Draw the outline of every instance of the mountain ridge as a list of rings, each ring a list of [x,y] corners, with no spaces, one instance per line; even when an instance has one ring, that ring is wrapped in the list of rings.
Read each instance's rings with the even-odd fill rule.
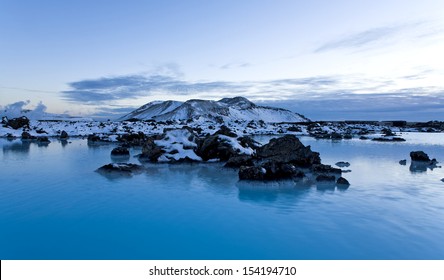
[[[174,120],[179,121],[191,119],[195,121],[232,121],[236,120],[243,121],[257,121],[262,120],[266,122],[306,122],[311,120],[301,115],[286,109],[264,106],[260,106],[255,104],[246,98],[238,96],[231,98],[223,98],[217,101],[212,100],[192,99],[183,102],[171,100],[163,101],[156,101],[150,102],[123,116],[118,120],[127,120],[132,119],[145,120],[152,119],[158,121]]]

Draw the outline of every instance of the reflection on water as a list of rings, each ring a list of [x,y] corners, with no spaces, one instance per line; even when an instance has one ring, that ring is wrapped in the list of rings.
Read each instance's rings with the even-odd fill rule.
[[[14,141],[10,144],[4,144],[3,147],[3,152],[4,154],[13,153],[18,153],[25,154],[29,153],[30,149],[31,143],[30,141]]]

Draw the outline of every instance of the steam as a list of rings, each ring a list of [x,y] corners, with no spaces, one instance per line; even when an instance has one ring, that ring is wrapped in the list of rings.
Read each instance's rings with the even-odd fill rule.
[[[24,116],[32,120],[36,120],[43,119],[49,115],[46,112],[47,107],[40,101],[35,108],[31,110],[24,108],[30,104],[30,103],[29,99],[25,101],[20,101],[10,104],[7,105],[3,107],[0,106],[1,111],[0,115],[1,117],[5,116],[9,118],[9,119]]]

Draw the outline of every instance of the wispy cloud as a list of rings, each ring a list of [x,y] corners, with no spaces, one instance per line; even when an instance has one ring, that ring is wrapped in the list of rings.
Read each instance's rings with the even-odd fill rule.
[[[234,91],[242,90],[243,87],[229,82],[190,82],[184,81],[175,77],[158,75],[149,76],[137,75],[126,75],[128,76],[107,77],[91,80],[85,80],[69,83],[72,90],[62,91],[62,98],[68,101],[86,103],[106,103],[112,101],[126,99],[135,99],[161,93],[165,93],[177,95],[186,95],[210,92],[217,91],[217,92]]]
[[[357,50],[365,48],[365,47],[380,46],[390,43],[395,43],[405,37],[409,37],[412,39],[422,37],[420,38],[435,36],[438,31],[431,32],[428,22],[414,22],[412,23],[408,23],[396,25],[392,25],[372,28],[355,33],[346,35],[340,38],[326,42],[314,50],[315,53],[319,53],[329,51],[340,49],[346,49]]]
[[[226,70],[237,68],[243,68],[250,67],[251,65],[250,63],[244,62],[236,62],[234,63],[229,63],[219,66],[219,69]]]

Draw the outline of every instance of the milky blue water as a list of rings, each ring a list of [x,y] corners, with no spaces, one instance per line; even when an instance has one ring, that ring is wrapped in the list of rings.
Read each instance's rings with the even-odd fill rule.
[[[343,174],[352,185],[345,190],[326,185],[320,186],[301,185],[290,182],[250,183],[238,181],[236,170],[223,168],[220,163],[187,165],[147,164],[147,172],[128,178],[107,178],[93,171],[99,167],[111,162],[110,153],[113,145],[88,147],[86,140],[70,139],[71,143],[63,144],[55,139],[47,146],[0,139],[2,150],[0,160],[0,259],[444,259],[444,181],[444,170],[440,168],[423,172],[409,171],[409,151],[423,150],[444,163],[444,134],[405,134],[406,143],[380,143],[358,140],[331,141],[300,138],[303,142],[321,153],[322,163],[333,164],[338,161],[349,161],[351,172]],[[405,167],[397,162],[402,159],[408,159]],[[141,151],[131,150],[133,155]]]

